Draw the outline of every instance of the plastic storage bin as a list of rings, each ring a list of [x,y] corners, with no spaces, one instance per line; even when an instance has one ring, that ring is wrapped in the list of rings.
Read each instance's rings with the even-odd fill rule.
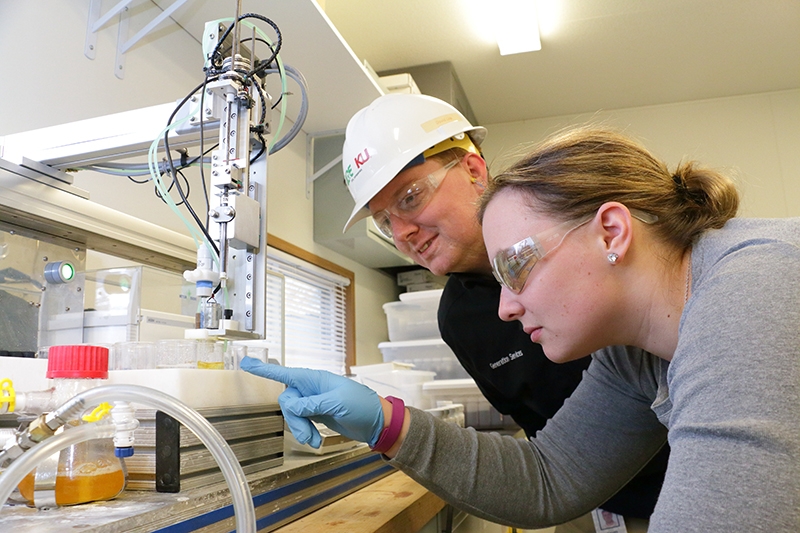
[[[400,301],[386,303],[382,306],[387,317],[387,323],[390,342],[436,338],[440,336],[438,325],[437,314],[440,297],[443,291],[441,289],[400,294]]]
[[[423,392],[429,396],[434,407],[441,402],[451,402],[464,405],[465,426],[479,429],[511,429],[518,426],[510,416],[504,416],[491,406],[488,400],[483,396],[474,380],[470,378],[462,379],[437,380],[423,383]]]
[[[355,366],[351,367],[351,378],[371,388],[381,396],[395,396],[403,399],[406,404],[421,409],[428,409],[433,407],[431,397],[423,392],[423,384],[434,379],[435,373],[421,370],[403,369],[401,364],[385,363],[375,365]]]
[[[453,352],[442,339],[438,338],[423,340],[379,343],[378,347],[382,353],[384,362],[400,362],[413,364],[416,370],[422,370],[436,373],[436,379],[445,379],[468,378],[468,374],[460,364]]]

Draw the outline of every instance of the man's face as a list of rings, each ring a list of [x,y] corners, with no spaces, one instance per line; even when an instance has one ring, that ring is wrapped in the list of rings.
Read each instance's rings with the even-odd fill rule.
[[[486,168],[479,156],[471,154],[464,157],[443,176],[438,176],[441,181],[426,204],[408,217],[398,208],[398,202],[402,202],[408,197],[407,193],[415,183],[422,183],[430,175],[445,166],[449,162],[432,159],[401,172],[369,202],[369,210],[375,214],[387,208],[391,213],[390,218],[393,241],[400,251],[435,274],[442,275],[453,272],[486,272],[490,270],[479,224],[476,217],[477,202],[486,179]]]

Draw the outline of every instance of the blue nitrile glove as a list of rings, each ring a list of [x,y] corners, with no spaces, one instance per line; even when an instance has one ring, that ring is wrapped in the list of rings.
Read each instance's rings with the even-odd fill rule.
[[[321,436],[308,418],[321,423],[347,437],[357,441],[366,442],[372,447],[376,444],[384,427],[384,417],[380,399],[374,391],[365,386],[350,379],[325,371],[297,368],[290,368],[264,363],[254,358],[244,357],[239,368],[252,374],[284,383],[288,387],[279,397],[279,402],[287,424],[298,442],[317,448],[321,446]]]

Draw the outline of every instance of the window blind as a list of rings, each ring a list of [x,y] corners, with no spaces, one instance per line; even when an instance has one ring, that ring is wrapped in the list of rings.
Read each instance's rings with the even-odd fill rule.
[[[349,279],[273,248],[268,248],[267,261],[268,274],[267,279],[267,322],[265,339],[270,347],[270,358],[284,353],[284,366],[301,367],[327,370],[339,374],[345,374],[346,342],[346,309],[345,290],[349,283]]]

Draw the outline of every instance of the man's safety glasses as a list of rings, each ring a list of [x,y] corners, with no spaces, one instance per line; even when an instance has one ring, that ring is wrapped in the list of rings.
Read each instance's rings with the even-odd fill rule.
[[[592,220],[595,215],[591,214],[576,220],[567,221],[540,233],[522,240],[507,249],[499,251],[492,260],[492,267],[494,276],[500,284],[517,294],[521,293],[531,271],[537,262],[559,246],[569,233]],[[631,209],[631,215],[641,221],[650,224],[658,220],[657,216]]]
[[[461,159],[456,159],[424,177],[410,184],[399,192],[390,206],[372,215],[374,223],[381,234],[391,240],[393,236],[391,217],[393,216],[404,220],[409,220],[424,209],[433,196],[450,169],[459,163]]]

